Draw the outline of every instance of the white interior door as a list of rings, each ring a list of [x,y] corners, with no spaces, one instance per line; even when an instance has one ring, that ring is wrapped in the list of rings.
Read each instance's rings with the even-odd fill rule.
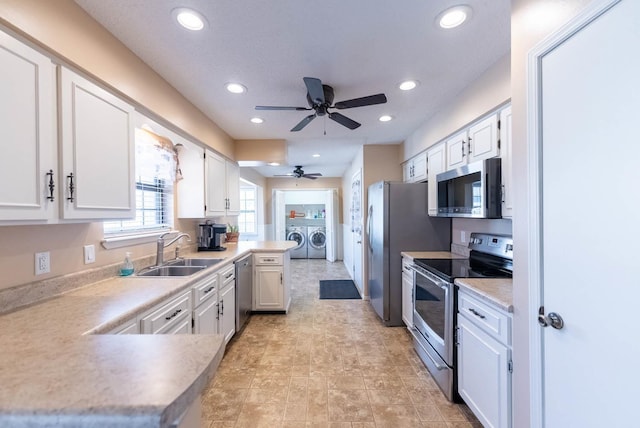
[[[284,191],[280,190],[273,190],[273,217],[272,222],[274,226],[274,235],[273,239],[277,241],[280,240],[286,240],[285,221],[285,195]]]
[[[338,227],[339,225],[339,202],[337,189],[330,189],[325,191],[326,197],[326,217],[325,221],[326,233],[326,258],[328,261],[335,262],[339,257],[338,253],[339,231]]]
[[[361,169],[353,175],[352,182],[352,210],[351,229],[353,268],[353,278],[354,282],[362,294],[364,293],[363,284],[363,247],[362,243],[363,235],[362,231],[363,227],[362,220],[362,171]]]
[[[603,1],[591,8],[589,14],[577,19],[572,28],[554,38],[537,62],[541,115],[538,122],[541,181],[540,196],[533,203],[540,203],[541,227],[539,254],[541,301],[547,314],[554,311],[564,319],[563,329],[532,327],[532,335],[539,335],[541,342],[533,347],[541,352],[541,418],[545,427],[584,427],[631,426],[637,418],[637,382],[640,377],[640,344],[636,330],[640,292],[638,270],[638,248],[636,234],[639,219],[640,147],[636,137],[640,107],[640,56],[637,49],[640,44],[640,1],[623,0],[603,12]]]

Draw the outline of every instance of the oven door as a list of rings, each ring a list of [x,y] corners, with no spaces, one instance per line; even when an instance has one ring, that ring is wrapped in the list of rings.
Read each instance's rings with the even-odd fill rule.
[[[453,367],[454,363],[453,352],[453,340],[454,306],[453,285],[446,281],[419,267],[414,265],[414,288],[413,292],[414,300],[414,325],[420,334],[434,349],[449,367]]]

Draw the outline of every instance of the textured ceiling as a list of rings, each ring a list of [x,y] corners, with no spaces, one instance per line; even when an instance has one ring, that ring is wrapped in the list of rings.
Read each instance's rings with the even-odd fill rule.
[[[399,143],[443,105],[510,50],[510,0],[466,0],[473,9],[472,18],[462,27],[446,31],[436,26],[435,17],[447,7],[459,4],[458,0],[404,0],[400,2],[384,0],[267,0],[76,0],[76,2],[229,134],[235,139],[287,139],[289,165],[303,165],[308,172],[321,172],[327,176],[341,176],[362,144]],[[316,77],[335,88],[335,102],[382,92],[389,98],[386,104],[341,110],[343,114],[361,123],[361,127],[352,131],[324,117],[318,117],[299,133],[288,131],[310,112],[302,111],[254,111],[255,105],[307,106],[304,76]],[[209,24],[202,32],[191,32],[179,27],[170,14],[175,7],[191,7],[205,16]],[[248,93],[237,96],[226,91],[224,85],[232,80],[248,87]],[[406,79],[417,79],[421,84],[413,91],[400,91],[396,85]],[[260,167],[258,171],[267,176],[289,172],[290,167]],[[394,121],[382,123],[377,120],[383,113],[394,116]],[[253,116],[261,116],[266,122],[258,126],[248,121]],[[321,153],[321,158],[311,158],[312,153]]]

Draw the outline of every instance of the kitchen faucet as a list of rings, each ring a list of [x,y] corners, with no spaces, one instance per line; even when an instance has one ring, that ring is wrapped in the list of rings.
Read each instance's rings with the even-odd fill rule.
[[[180,239],[180,238],[187,237],[188,241],[191,241],[190,235],[186,233],[178,233],[178,235],[166,243],[164,237],[174,232],[167,232],[158,237],[157,243],[156,266],[162,266],[164,263],[164,248],[172,244]]]

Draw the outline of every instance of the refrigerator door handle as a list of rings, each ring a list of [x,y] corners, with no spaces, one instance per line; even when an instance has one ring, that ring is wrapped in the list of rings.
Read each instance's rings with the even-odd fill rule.
[[[373,207],[371,204],[369,207],[367,221],[367,232],[368,238],[367,236],[368,242],[368,246],[369,252],[373,252],[372,240],[371,231],[371,218],[373,211]]]

